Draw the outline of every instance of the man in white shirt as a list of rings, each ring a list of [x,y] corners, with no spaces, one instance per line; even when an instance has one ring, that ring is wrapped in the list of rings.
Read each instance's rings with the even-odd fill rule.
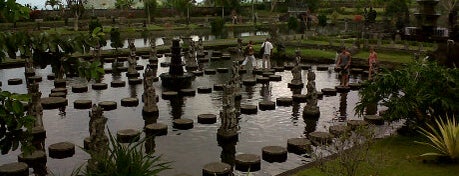
[[[262,58],[262,68],[266,68],[267,69],[271,68],[270,59],[271,54],[272,56],[272,51],[273,47],[272,43],[271,43],[269,38],[267,38],[265,42],[261,45],[262,49],[264,46],[264,50]]]

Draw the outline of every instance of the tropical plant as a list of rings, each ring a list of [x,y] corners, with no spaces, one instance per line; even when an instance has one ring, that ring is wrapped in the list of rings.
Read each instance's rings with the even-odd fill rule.
[[[433,117],[438,117],[445,114],[451,115],[459,113],[459,103],[457,103],[459,96],[458,86],[459,82],[459,70],[455,68],[445,68],[433,61],[422,60],[412,62],[401,68],[393,70],[385,69],[376,75],[373,80],[364,82],[362,88],[359,92],[361,98],[356,107],[356,114],[363,115],[367,106],[373,104],[379,103],[389,108],[382,117],[392,121],[402,119],[406,119],[406,125],[414,130],[417,126],[421,126],[426,122],[433,122]]]
[[[87,81],[90,81],[92,79],[96,80],[100,80],[100,79],[104,74],[105,73],[101,63],[100,61],[95,61],[91,62],[87,61],[80,61],[78,64],[78,70],[79,76],[87,79]]]
[[[297,18],[296,18],[292,16],[290,18],[289,16],[287,27],[288,25],[288,29],[294,31],[298,30],[299,26],[299,22],[298,22]]]
[[[157,5],[158,5],[156,0],[140,0],[143,1],[144,5],[144,9],[146,14],[147,14],[147,23],[150,24],[152,19],[152,17],[157,7]]]
[[[74,30],[77,31],[78,31],[78,21],[80,17],[82,17],[85,11],[85,7],[84,6],[87,2],[87,0],[65,0],[67,1],[67,5],[70,10],[74,16],[75,17],[74,22]]]
[[[219,17],[216,18],[212,21],[211,21],[210,25],[211,23],[211,33],[216,36],[220,36],[222,34],[225,27],[225,23],[224,19],[223,19]]]
[[[19,148],[19,142],[21,145],[21,150],[25,152],[30,151],[31,147],[31,130],[34,124],[35,118],[24,113],[25,111],[22,101],[28,102],[30,98],[27,94],[19,94],[11,93],[7,91],[2,91],[0,88],[0,148],[1,154],[7,154],[9,151],[13,151]]]
[[[128,9],[130,9],[134,4],[134,0],[116,0],[115,4],[115,8],[123,10]]]
[[[118,176],[124,176],[128,175],[133,176],[154,176],[165,170],[170,169],[170,162],[161,162],[161,156],[154,156],[151,154],[146,154],[143,150],[143,144],[145,143],[146,137],[136,142],[125,145],[119,142],[110,132],[108,129],[109,133],[109,137],[110,145],[109,149],[108,154],[94,155],[92,159],[95,160],[96,166],[94,167],[89,167],[84,171],[81,172],[87,176],[99,176],[103,175]],[[81,169],[82,167],[78,168]]]
[[[119,28],[112,28],[110,32],[110,42],[111,40],[110,46],[113,48],[115,48],[115,54],[119,53],[118,52],[118,48],[122,48],[124,45],[124,44],[119,31]]]
[[[16,0],[4,0],[0,1],[0,16],[4,17],[7,21],[13,23],[13,27],[16,28],[16,22],[22,19],[27,19],[29,18],[29,14],[31,10],[30,8],[17,3],[16,4]]]
[[[457,123],[455,118],[449,118],[448,115],[444,123],[443,118],[437,118],[435,121],[437,126],[435,127],[427,123],[428,129],[420,128],[420,133],[429,139],[430,142],[416,142],[418,143],[430,146],[438,152],[425,153],[420,156],[434,156],[447,157],[450,161],[455,161],[459,159],[459,123]]]

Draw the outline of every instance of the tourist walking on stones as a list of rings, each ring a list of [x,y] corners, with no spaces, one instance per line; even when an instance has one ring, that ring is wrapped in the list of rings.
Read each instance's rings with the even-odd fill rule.
[[[245,59],[244,60],[242,64],[242,67],[244,67],[247,63],[248,62],[250,61],[251,62],[254,69],[256,69],[256,60],[254,54],[253,42],[251,41],[249,41],[249,42],[244,50]]]
[[[374,74],[376,69],[377,61],[377,54],[372,46],[371,48],[370,46],[370,53],[368,58],[369,72],[368,79],[371,80],[372,78],[372,74]]]
[[[264,43],[262,43],[261,47],[264,51],[263,50],[262,63],[262,68],[266,68],[267,69],[271,68],[270,57],[272,55],[272,51],[273,47],[272,43],[271,43],[269,38],[268,37]]]
[[[345,47],[341,47],[341,52],[338,58],[338,60],[335,67],[336,67],[336,69],[340,70],[341,80],[341,84],[339,85],[347,87],[349,82],[349,78],[351,59],[351,54],[347,51]]]

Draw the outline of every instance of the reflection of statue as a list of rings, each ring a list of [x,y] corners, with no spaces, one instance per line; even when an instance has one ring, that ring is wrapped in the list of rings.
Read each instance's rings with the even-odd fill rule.
[[[119,64],[118,59],[114,59],[116,60],[112,63],[112,70],[113,76],[120,76],[120,72],[118,68]]]
[[[94,104],[90,113],[89,114],[90,118],[89,125],[89,131],[90,135],[89,139],[89,153],[91,154],[91,158],[100,157],[107,155],[108,149],[108,139],[105,133],[105,127],[107,120],[108,119],[103,116],[103,111],[101,107],[95,104]],[[92,169],[97,169],[95,168],[97,164],[94,160],[90,159],[89,159],[88,163],[88,167],[92,167]]]
[[[347,93],[341,93],[340,96],[339,112],[340,116],[339,114],[339,120],[341,121],[346,120],[347,116]]]
[[[64,62],[64,58],[61,58],[60,61],[60,65],[57,76],[57,80],[62,80],[64,79],[65,71],[63,64]]]

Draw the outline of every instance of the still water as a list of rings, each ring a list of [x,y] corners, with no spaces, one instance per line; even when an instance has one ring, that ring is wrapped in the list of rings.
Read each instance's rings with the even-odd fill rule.
[[[234,144],[218,146],[216,134],[220,125],[219,121],[214,124],[197,124],[197,115],[209,113],[218,115],[221,108],[222,91],[214,91],[209,94],[197,94],[193,97],[186,97],[176,101],[159,99],[158,105],[160,112],[160,116],[157,121],[168,125],[169,129],[167,136],[160,136],[155,138],[156,148],[156,154],[161,155],[163,160],[172,162],[172,170],[164,171],[161,175],[175,175],[181,173],[185,173],[196,176],[201,175],[201,170],[204,165],[211,162],[221,161],[222,154],[229,155],[235,155],[244,153],[261,155],[261,147],[274,145],[285,147],[289,138],[305,137],[307,133],[315,131],[328,131],[328,126],[344,123],[337,118],[341,115],[346,115],[348,119],[359,119],[354,114],[354,108],[359,99],[357,90],[335,96],[325,96],[318,103],[322,116],[317,120],[303,120],[302,113],[305,103],[295,104],[285,107],[277,106],[275,110],[267,111],[259,111],[254,115],[241,114],[239,124],[239,141]],[[44,127],[47,131],[46,148],[51,144],[68,141],[82,147],[84,138],[89,136],[88,126],[89,120],[89,110],[78,110],[73,108],[73,102],[78,99],[90,99],[94,103],[102,101],[118,101],[118,109],[104,112],[104,116],[108,118],[107,126],[113,134],[122,129],[142,129],[145,123],[141,115],[142,103],[136,107],[120,107],[120,99],[130,97],[136,97],[140,99],[143,92],[143,86],[139,85],[116,88],[109,87],[105,90],[90,90],[85,93],[70,93],[72,85],[84,83],[85,79],[75,78],[69,78],[67,87],[69,91],[67,97],[69,104],[65,110],[65,115],[57,110],[44,110]],[[280,97],[292,97],[292,91],[286,86],[292,78],[291,72],[286,70],[275,74],[282,76],[282,81],[250,87],[242,86],[242,104],[258,105],[261,100],[268,99],[274,101]],[[289,152],[287,161],[280,163],[270,163],[262,160],[261,170],[251,174],[255,175],[275,175],[287,170],[295,168],[312,160],[308,155],[299,156]],[[58,159],[48,158],[47,166],[54,173],[58,175],[68,175],[74,169],[78,167],[90,157],[78,147],[76,153],[72,158]],[[27,93],[25,84],[17,85],[7,85],[7,80],[11,78],[24,78],[24,68],[0,69],[0,79],[3,83],[2,90],[20,93]],[[314,64],[311,69],[316,72],[316,85],[318,92],[323,88],[333,88],[340,83],[336,73],[330,67],[329,71],[317,71]],[[207,75],[196,77],[191,88],[203,87],[211,87],[215,84],[225,83],[230,77],[230,73],[218,73],[214,75]],[[53,87],[53,81],[46,80],[46,76],[51,73],[51,69],[48,67],[44,69],[37,69],[36,74],[43,77],[40,87],[43,97],[47,97]],[[194,120],[194,128],[187,130],[177,130],[172,128],[172,122],[173,118],[188,118]],[[17,161],[18,150],[0,157],[0,165]],[[230,68],[230,61],[212,61],[205,64],[205,68],[218,68],[225,67]],[[157,95],[164,91],[160,81],[154,83]],[[114,79],[111,74],[105,74],[103,82],[109,84]],[[357,82],[362,79],[361,75],[352,75],[349,82]],[[168,71],[168,68],[158,67],[158,75]],[[307,71],[302,70],[303,83],[307,83],[306,77]],[[149,61],[140,59],[137,64],[145,66]],[[170,58],[160,57],[159,62],[170,61]],[[105,64],[104,67],[111,68],[111,64]],[[123,72],[121,79],[127,81]],[[301,93],[306,94],[305,87]],[[242,175],[241,171],[234,173]]]

